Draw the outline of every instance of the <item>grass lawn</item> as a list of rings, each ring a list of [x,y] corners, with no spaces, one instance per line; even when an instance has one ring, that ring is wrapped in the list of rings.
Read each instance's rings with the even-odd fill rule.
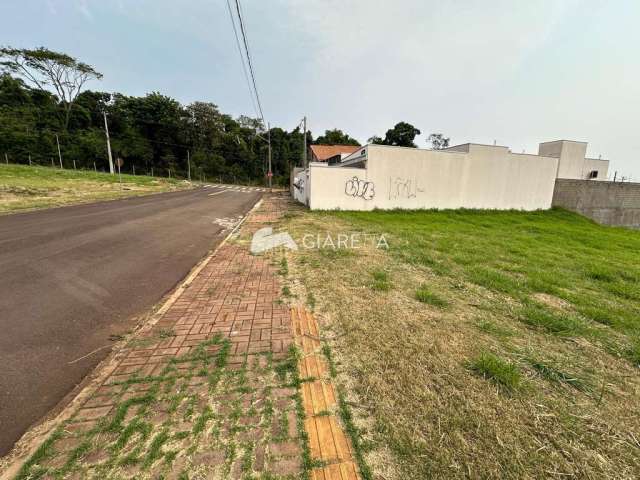
[[[0,213],[7,213],[79,203],[111,199],[188,188],[189,184],[180,180],[144,176],[122,175],[122,186],[117,175],[78,170],[59,169],[46,167],[5,164],[0,164]]]
[[[640,232],[597,225],[581,216],[561,210],[538,212],[444,211],[306,212],[293,210],[281,226],[301,244],[304,234],[324,237],[353,232],[384,234],[390,249],[375,249],[375,242],[358,249],[300,249],[287,255],[292,294],[312,305],[325,321],[324,336],[329,338],[342,386],[348,391],[368,463],[372,466],[375,478],[626,478],[640,478]]]

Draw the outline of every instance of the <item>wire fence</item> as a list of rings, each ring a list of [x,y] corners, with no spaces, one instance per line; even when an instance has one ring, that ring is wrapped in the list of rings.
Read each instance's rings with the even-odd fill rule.
[[[104,160],[100,166],[98,162],[93,163],[92,168],[85,165],[80,166],[71,161],[63,159],[61,165],[58,157],[49,156],[27,155],[26,160],[13,157],[9,153],[4,153],[1,158],[0,165],[15,165],[51,168],[61,170],[67,170],[105,174],[110,174],[109,166],[104,164]],[[118,173],[118,167],[114,165],[114,176],[119,173],[123,175],[144,176],[172,179],[180,181],[189,181],[189,175],[179,170],[174,169],[149,166],[141,168],[132,164],[129,169],[125,170],[123,165]],[[197,170],[191,172],[190,182],[246,185],[251,186],[266,186],[266,180],[248,179],[231,174],[219,174],[209,175]]]

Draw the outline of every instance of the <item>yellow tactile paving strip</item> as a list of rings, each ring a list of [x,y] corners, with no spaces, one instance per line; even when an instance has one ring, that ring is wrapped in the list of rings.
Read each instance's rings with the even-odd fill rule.
[[[302,398],[306,416],[305,427],[308,435],[312,459],[322,461],[325,466],[312,470],[312,480],[360,480],[358,470],[354,461],[351,445],[336,416],[338,407],[336,393],[328,372],[328,365],[322,353],[317,322],[311,313],[303,308],[297,307],[290,310],[295,344],[303,351],[298,366],[301,378],[309,380],[302,383]]]

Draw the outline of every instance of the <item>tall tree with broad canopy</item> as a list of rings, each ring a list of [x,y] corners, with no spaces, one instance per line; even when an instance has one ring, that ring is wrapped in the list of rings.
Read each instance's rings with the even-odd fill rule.
[[[441,133],[431,133],[427,139],[427,143],[429,143],[432,145],[432,149],[437,150],[443,149],[449,147],[450,138],[446,137]]]
[[[0,48],[0,67],[3,72],[12,73],[22,77],[38,89],[45,90],[51,86],[63,105],[64,116],[62,124],[65,132],[68,128],[72,108],[86,82],[91,79],[101,79],[103,75],[90,66],[66,54],[53,51],[42,47],[35,49],[18,49],[10,47]]]
[[[384,139],[378,136],[373,136],[369,139],[369,143],[376,144],[399,146],[417,148],[417,146],[414,142],[415,137],[421,133],[419,129],[416,128],[412,125],[406,122],[399,122],[391,129],[387,130]]]
[[[324,135],[320,136],[315,140],[314,144],[335,145],[349,145],[360,146],[360,143],[355,139],[350,136],[339,129],[333,129],[331,130],[325,130]]]

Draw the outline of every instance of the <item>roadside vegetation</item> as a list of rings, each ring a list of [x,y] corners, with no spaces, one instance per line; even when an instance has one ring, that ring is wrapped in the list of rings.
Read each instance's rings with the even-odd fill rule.
[[[364,454],[376,478],[639,478],[640,470],[640,232],[601,226],[568,211],[554,210],[544,212],[436,211],[404,212],[314,212],[288,215],[283,226],[298,241],[306,234],[325,236],[355,232],[385,235],[389,250],[376,249],[374,244],[355,250],[302,249],[288,252],[288,274],[298,282],[298,298],[312,298],[316,313],[326,320],[322,338],[328,338],[339,382],[353,411],[354,428],[358,429]]]
[[[6,213],[95,201],[112,199],[189,188],[189,183],[179,180],[136,175],[122,175],[122,183],[117,175],[88,171],[61,169],[48,167],[0,164],[0,213]]]

